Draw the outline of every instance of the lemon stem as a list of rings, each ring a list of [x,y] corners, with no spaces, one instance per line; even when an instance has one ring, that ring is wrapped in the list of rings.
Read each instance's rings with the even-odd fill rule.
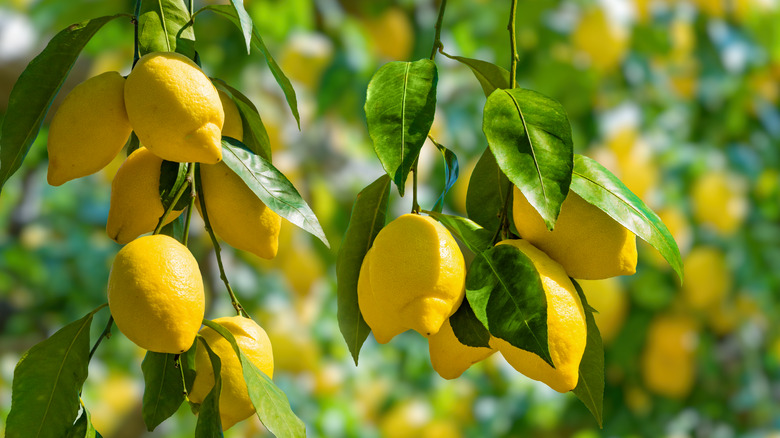
[[[131,21],[134,26],[134,53],[133,62],[132,66],[134,67],[140,57],[139,45],[138,28],[138,23],[140,12],[141,0],[136,0],[134,15]]]
[[[157,225],[153,233],[155,235],[160,233],[164,225],[166,219],[170,214],[179,200],[186,190],[192,184],[192,180],[190,177],[193,171],[192,168],[193,167],[192,163],[188,163],[188,175],[185,183],[180,186],[174,198],[166,209],[162,216],[161,216]]]
[[[515,32],[516,11],[517,7],[517,0],[511,0],[511,4],[508,28],[510,40],[510,50],[511,54],[510,71],[510,89],[516,88],[516,78],[517,64],[519,57],[517,52]]]
[[[447,0],[441,0],[441,4],[439,9],[437,21],[435,27],[435,32],[434,41],[430,57],[430,60],[434,60],[437,49],[439,50],[443,49],[443,45],[440,39],[440,37],[443,19],[445,9],[446,9]]]
[[[95,344],[91,350],[88,357],[88,361],[90,361],[104,338],[110,337],[112,324],[113,324],[113,316],[110,315],[107,324],[105,328],[97,340]]]
[[[420,210],[420,207],[418,203],[417,196],[418,176],[417,178],[419,155],[415,160],[411,170],[413,174],[413,197],[412,214],[419,214]]]
[[[190,202],[188,206],[184,229],[183,240],[182,242],[184,246],[188,246],[188,239],[192,213],[194,206],[194,201],[197,193],[195,188],[194,179],[194,166],[190,165],[188,168],[188,174],[186,179],[187,185],[189,185],[191,192]]]
[[[181,360],[181,354],[177,354],[175,358],[175,367],[179,369],[182,381],[182,392],[185,397],[189,394],[188,393],[186,385],[186,381]]]

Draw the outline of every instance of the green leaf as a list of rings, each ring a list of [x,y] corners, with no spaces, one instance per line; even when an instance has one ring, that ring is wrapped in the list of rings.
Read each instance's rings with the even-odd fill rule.
[[[347,344],[356,365],[361,347],[370,333],[370,329],[363,318],[358,305],[357,287],[360,269],[364,258],[371,246],[375,237],[385,225],[389,197],[390,179],[387,175],[383,175],[365,188],[358,194],[354,204],[344,239],[339,249],[336,266],[339,328]]]
[[[442,192],[432,210],[438,212],[442,212],[445,196],[457,180],[459,173],[459,167],[457,157],[453,152],[431,138],[432,142],[442,154],[444,159],[445,171],[445,186]]]
[[[375,74],[368,85],[365,110],[369,134],[373,142],[374,148],[387,173],[393,179],[402,197],[406,179],[420,151],[433,123],[436,103],[437,70],[434,62],[428,59],[411,62],[390,62],[381,67]]]
[[[285,95],[287,101],[292,113],[295,118],[300,130],[300,118],[297,106],[297,98],[293,87],[289,80],[278,65],[268,50],[256,28],[252,28],[252,42],[256,48],[262,52],[266,60],[268,66],[277,82]],[[193,17],[206,10],[212,11],[234,23],[238,28],[243,30],[240,19],[232,5],[208,5],[198,10]]]
[[[70,26],[60,32],[51,39],[45,49],[29,63],[16,82],[10,94],[8,105],[0,130],[0,191],[7,180],[18,170],[37,136],[41,126],[52,102],[59,91],[75,61],[86,44],[103,25],[118,17],[130,17],[126,13],[84,21]]]
[[[138,149],[140,148],[140,142],[137,136],[133,130],[125,146],[126,148],[126,156],[129,156],[133,152]]]
[[[498,166],[492,153],[488,147],[483,153],[472,172],[469,182],[466,199],[466,210],[469,217],[487,229],[494,232],[500,228],[500,213],[508,201],[507,196],[512,197],[511,183]],[[510,209],[512,204],[508,204]]]
[[[683,267],[680,253],[677,244],[668,229],[659,217],[649,208],[612,173],[594,160],[581,155],[575,155],[573,177],[571,185],[571,189],[589,203],[601,209],[616,221],[659,251],[676,272],[682,283],[683,277]]]
[[[464,345],[474,347],[482,347],[489,348],[490,333],[476,316],[467,299],[463,300],[461,305],[455,313],[450,318],[450,323],[454,333],[459,342]]]
[[[579,368],[579,376],[578,383],[573,392],[591,412],[598,423],[599,427],[603,427],[603,399],[605,382],[604,375],[604,354],[601,336],[593,315],[593,310],[588,304],[583,290],[575,280],[571,279],[582,302],[585,313],[587,330],[587,344]]]
[[[540,275],[529,258],[517,248],[511,245],[497,245],[489,250],[478,254],[471,266],[466,278],[466,296],[476,316],[494,337],[501,338],[514,346],[538,355],[554,368],[548,348],[546,295],[542,285]]]
[[[480,60],[457,56],[453,56],[445,53],[442,54],[454,60],[456,60],[469,67],[479,82],[487,98],[491,93],[497,89],[508,89],[510,86],[510,73],[505,69],[492,63]]]
[[[187,170],[188,164],[163,160],[161,167],[161,171],[158,189],[164,210],[168,208],[175,198],[176,194],[183,185],[187,184]],[[181,196],[174,207],[174,211],[180,211],[188,206],[192,197],[191,190],[185,190],[184,194]]]
[[[190,349],[186,352],[180,355],[180,365],[183,369],[184,375],[184,383],[186,387],[188,392],[191,390],[195,377],[195,365],[196,345],[198,341],[196,339]]]
[[[545,221],[548,229],[552,230],[568,191],[572,176],[573,162],[573,147],[570,124],[564,109],[558,102],[534,91],[518,88],[509,90],[502,89],[494,91],[488,98],[483,112],[483,131],[499,167],[512,183],[517,186]]]
[[[67,436],[69,438],[97,438],[101,436],[95,429],[91,421],[91,415],[82,402],[81,404],[82,411],[75,423],[74,423]]]
[[[219,358],[208,345],[206,341],[202,336],[198,335],[198,338],[207,352],[211,362],[214,375],[214,385],[199,407],[198,418],[195,433],[195,438],[207,438],[222,437],[223,433],[219,409],[219,401],[222,388],[221,372],[221,362]]]
[[[185,398],[181,371],[177,365],[174,354],[159,353],[148,351],[142,363],[142,369],[145,385],[142,415],[148,431],[152,431],[160,424],[176,412]]]
[[[272,210],[295,225],[316,236],[329,248],[329,243],[314,213],[289,180],[269,162],[260,156],[251,152],[240,141],[223,136],[222,140],[223,152],[223,161],[240,177],[262,202]]]
[[[101,306],[81,319],[62,328],[49,338],[34,346],[24,354],[15,369],[12,387],[12,401],[11,410],[7,417],[6,430],[6,438],[55,437],[66,436],[73,426],[78,413],[80,404],[79,395],[84,382],[87,378],[90,347],[90,328],[94,314],[104,306]]]
[[[251,18],[245,9],[243,4],[243,0],[231,0],[231,4],[237,17],[238,17],[240,26],[239,26],[242,31],[246,45],[247,50],[247,54],[249,54],[251,50],[253,24]]]
[[[242,124],[244,135],[243,142],[251,151],[261,156],[270,162],[272,155],[270,140],[265,127],[257,109],[253,103],[247,97],[237,90],[229,86],[223,81],[219,79],[211,79],[216,87],[231,96],[237,107],[242,117]]]
[[[232,334],[219,324],[212,321],[204,320],[203,324],[215,330],[230,343],[235,353],[239,356],[242,366],[244,379],[247,386],[250,398],[263,425],[273,434],[278,437],[305,437],[305,425],[291,410],[288,399],[282,391],[273,383],[269,377],[248,360],[238,346]]]
[[[138,22],[138,46],[141,56],[153,52],[177,52],[186,56],[192,60],[195,56],[195,35],[193,27],[188,24],[190,20],[190,14],[184,0],[141,0]]]
[[[490,250],[493,246],[492,242],[493,234],[478,224],[469,219],[457,216],[434,212],[426,212],[446,227],[454,237],[464,243],[473,253],[478,254]]]

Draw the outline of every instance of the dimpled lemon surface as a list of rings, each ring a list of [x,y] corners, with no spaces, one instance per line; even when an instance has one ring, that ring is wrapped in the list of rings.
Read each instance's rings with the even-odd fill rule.
[[[371,251],[370,249],[362,262],[359,275],[358,286],[358,302],[361,313],[365,321],[371,329],[377,342],[381,344],[385,344],[398,334],[407,330],[408,328],[401,326],[396,319],[378,307],[371,288],[371,283],[369,271],[369,263]]]
[[[454,379],[460,376],[472,365],[483,360],[491,355],[496,351],[492,348],[482,347],[473,347],[462,344],[456,336],[448,319],[444,323],[438,333],[428,338],[430,359],[433,368],[442,378],[449,379]]]
[[[108,303],[116,325],[125,336],[140,347],[154,352],[178,354],[186,351],[191,347],[203,319],[205,308],[203,281],[197,262],[188,249],[173,238],[165,235],[153,235],[138,238],[121,249],[116,255],[108,278]]]

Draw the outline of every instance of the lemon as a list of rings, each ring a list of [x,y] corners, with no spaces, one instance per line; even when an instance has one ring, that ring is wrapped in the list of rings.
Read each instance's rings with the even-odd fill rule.
[[[50,185],[58,186],[70,180],[95,173],[107,165],[115,157],[125,144],[132,130],[125,108],[123,91],[126,80],[117,72],[110,71],[88,79],[75,87],[65,98],[53,118],[50,127],[47,146],[49,157],[49,162],[47,179]]]
[[[319,346],[315,340],[305,332],[297,331],[292,331],[288,329],[270,329],[268,333],[271,340],[272,345],[275,345],[274,352],[274,356],[275,368],[284,372],[295,374],[313,372],[317,370],[321,361],[321,354]]]
[[[610,344],[620,331],[625,321],[628,312],[629,302],[627,294],[620,282],[617,278],[611,278],[600,280],[582,280],[578,281],[586,296],[589,304],[599,312],[593,314],[595,322],[600,332],[602,340],[605,345]]]
[[[165,210],[162,203],[159,192],[160,173],[163,160],[142,146],[133,152],[120,167],[112,182],[110,205],[106,229],[109,237],[121,244],[126,244],[140,235],[154,230]],[[181,212],[173,210],[167,217],[165,223],[169,223],[178,217]]]
[[[693,310],[710,310],[720,305],[732,287],[733,280],[732,275],[724,254],[719,248],[707,246],[697,246],[685,258],[683,263],[685,282],[682,287],[682,295],[685,301]]]
[[[138,238],[122,248],[116,255],[108,278],[108,304],[117,327],[129,339],[142,348],[155,352],[179,354],[188,350],[194,341],[204,315],[205,303],[203,281],[197,262],[187,248],[171,237],[164,235],[152,235]]]
[[[689,393],[694,383],[696,372],[694,356],[697,340],[697,326],[696,321],[686,315],[660,315],[653,320],[648,330],[646,344],[640,360],[641,373],[647,389],[654,393],[671,398],[682,399]]]
[[[733,174],[721,171],[707,173],[700,177],[694,184],[691,194],[692,205],[694,220],[724,235],[731,235],[739,229],[747,215],[749,207],[746,193],[747,189],[745,181],[740,177]]]
[[[378,233],[372,246],[368,269],[371,290],[377,307],[399,326],[413,329],[427,337],[436,334],[446,319],[454,313],[461,303],[465,293],[465,280],[466,270],[463,255],[455,240],[445,227],[432,218],[413,214],[406,214],[392,221]]]
[[[597,71],[604,73],[615,69],[622,61],[627,51],[629,43],[627,36],[622,30],[615,27],[601,9],[592,9],[583,15],[571,37],[574,47],[579,51],[586,54],[592,65]]]
[[[359,273],[358,286],[358,302],[361,313],[366,323],[371,329],[374,336],[378,343],[383,344],[387,343],[395,336],[407,330],[407,327],[400,325],[396,318],[382,310],[377,304],[372,291],[369,270],[371,249],[363,259]]]
[[[506,240],[499,243],[515,246],[529,258],[539,273],[546,297],[547,309],[548,349],[555,369],[536,354],[520,349],[499,338],[494,338],[493,346],[500,351],[509,364],[519,372],[532,379],[543,382],[558,392],[568,392],[576,387],[579,375],[579,365],[586,346],[587,334],[585,316],[581,301],[574,286],[566,273],[559,264],[525,240]]]
[[[462,344],[455,335],[448,318],[444,323],[438,333],[432,336],[428,339],[429,345],[429,351],[432,367],[441,377],[450,380],[458,377],[472,365],[483,360],[491,355],[496,351],[492,348],[484,347],[473,347]]]
[[[371,42],[370,46],[374,53],[383,59],[402,61],[406,60],[410,55],[412,51],[414,42],[414,29],[408,17],[401,8],[391,7],[376,17],[367,18],[361,23],[364,30],[368,35]]]
[[[218,90],[218,94],[221,102],[224,114],[224,123],[222,128],[221,135],[243,141],[243,126],[241,116],[237,106],[230,96],[221,90]]]
[[[130,122],[141,143],[163,159],[179,162],[198,162],[214,164],[221,160],[221,132],[225,117],[217,90],[197,65],[184,55],[172,52],[152,52],[140,58],[127,78],[124,90],[125,104]]]
[[[255,408],[251,402],[244,378],[242,365],[229,342],[218,333],[209,327],[204,327],[200,333],[214,353],[219,356],[221,363],[220,375],[222,380],[222,385],[219,402],[220,416],[223,430],[227,430],[237,423],[255,414]],[[273,378],[274,363],[271,343],[264,329],[252,320],[241,316],[219,318],[214,320],[228,330],[234,337],[241,351],[251,363],[270,378]],[[196,348],[196,376],[188,399],[194,403],[201,403],[214,386],[214,373],[208,353],[199,342]]]
[[[543,251],[554,260],[561,264],[568,275],[578,279],[601,279],[621,275],[631,275],[635,273],[637,261],[636,236],[597,207],[590,204],[572,190],[562,205],[561,210],[553,231],[548,231],[542,218],[521,193],[519,189],[514,187],[513,214],[515,225],[521,237]]]

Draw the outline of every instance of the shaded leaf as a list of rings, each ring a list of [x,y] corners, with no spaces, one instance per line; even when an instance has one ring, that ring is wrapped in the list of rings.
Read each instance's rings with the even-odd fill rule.
[[[572,391],[591,412],[598,423],[599,427],[603,427],[603,399],[605,382],[604,375],[604,354],[601,336],[593,315],[593,310],[588,304],[583,290],[575,280],[571,279],[580,298],[585,312],[587,331],[587,344],[579,368],[579,375],[578,384]]]
[[[177,355],[147,351],[141,367],[143,373],[145,386],[143,400],[142,416],[148,431],[152,431],[160,424],[176,412],[185,398],[181,371],[175,361]]]
[[[365,188],[358,194],[354,204],[344,239],[339,249],[336,267],[338,303],[338,315],[339,327],[356,365],[361,348],[371,330],[363,318],[358,305],[357,287],[360,269],[364,258],[371,246],[375,237],[385,225],[389,197],[390,179],[387,175],[383,175]]]
[[[125,13],[116,15],[97,18],[72,25],[60,32],[51,39],[45,49],[29,63],[16,82],[10,94],[8,105],[0,130],[0,191],[7,180],[19,169],[38,133],[50,106],[83,48],[99,29],[108,22],[118,17],[131,17]]]
[[[190,20],[190,14],[184,0],[141,0],[138,22],[138,47],[141,56],[151,52],[177,52],[191,59],[195,59],[195,36],[194,29],[188,24]]]
[[[474,347],[489,347],[490,333],[476,316],[473,310],[469,304],[468,300],[463,300],[461,305],[455,313],[450,318],[450,323],[454,333],[460,343],[467,346]]]
[[[497,89],[508,89],[510,86],[510,73],[505,69],[490,62],[458,56],[454,56],[444,53],[447,57],[460,62],[470,68],[480,84],[487,98],[491,93]]]
[[[493,246],[492,240],[493,234],[476,223],[469,219],[457,216],[434,212],[426,212],[446,227],[454,237],[466,245],[475,254],[490,250]]]
[[[445,196],[457,180],[459,173],[459,167],[457,157],[453,152],[431,138],[432,143],[438,148],[444,158],[445,174],[445,186],[442,192],[432,210],[438,212],[442,212]]]
[[[205,348],[209,356],[214,374],[214,385],[199,407],[198,416],[195,433],[195,438],[207,438],[222,437],[223,433],[219,409],[219,401],[222,388],[221,371],[221,362],[219,358],[208,345],[206,339],[199,335],[197,337]]]
[[[241,114],[244,137],[243,142],[251,151],[270,161],[272,156],[270,141],[267,131],[256,107],[247,97],[237,90],[229,86],[223,81],[219,79],[211,79],[216,87],[231,96]]]
[[[181,187],[187,183],[187,163],[182,163],[163,160],[160,171],[160,178],[158,188],[163,207],[166,210],[174,200],[177,193]],[[174,211],[178,211],[182,210],[188,206],[192,197],[190,190],[186,190],[178,200],[174,207]]]
[[[100,436],[95,429],[91,421],[91,415],[82,402],[81,407],[81,413],[75,423],[74,423],[67,436],[69,438],[98,438]]]
[[[500,213],[506,204],[511,209],[511,202],[506,198],[512,196],[512,184],[499,167],[491,151],[487,148],[478,161],[470,177],[466,199],[466,210],[469,217],[487,229],[494,232],[500,228]]]
[[[436,103],[437,70],[435,64],[429,58],[412,62],[391,62],[384,65],[375,73],[368,86],[365,107],[366,118],[369,134],[373,142],[374,148],[386,172],[393,180],[403,197],[406,178],[416,160],[433,123]]]

